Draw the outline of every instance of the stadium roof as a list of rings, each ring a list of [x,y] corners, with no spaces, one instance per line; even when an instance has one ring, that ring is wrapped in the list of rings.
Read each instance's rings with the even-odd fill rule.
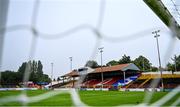
[[[132,63],[127,63],[129,64],[121,64],[113,66],[106,67],[102,67],[102,70],[100,66],[100,68],[96,68],[95,71],[91,72],[92,73],[108,72],[117,71],[121,71],[132,70],[139,71],[139,69],[136,65]]]
[[[121,65],[110,66],[106,67],[102,67],[102,70],[101,67],[95,69],[92,73],[106,72],[109,72],[121,70],[129,65],[130,64],[119,64]]]
[[[101,70],[101,67],[97,68],[93,70],[91,70],[93,71],[88,73],[95,73],[106,72],[121,71],[125,71],[130,70],[139,71],[140,70],[136,65],[132,63],[127,63],[129,64],[121,64],[113,66],[104,67],[103,66]],[[71,71],[71,72],[64,75],[62,77],[70,76],[75,77],[75,76],[79,76],[79,72],[76,70],[75,70]]]
[[[146,79],[152,79],[161,78],[161,74],[160,73],[148,74],[142,73],[144,74],[140,74],[142,75],[137,79],[141,80]],[[162,78],[166,79],[167,78],[180,78],[180,74],[162,74]]]
[[[73,70],[68,73],[60,77],[74,76],[79,76],[78,72],[76,71],[78,70]]]

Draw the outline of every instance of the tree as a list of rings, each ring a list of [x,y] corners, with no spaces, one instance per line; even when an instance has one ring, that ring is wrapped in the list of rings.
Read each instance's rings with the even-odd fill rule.
[[[179,71],[180,71],[180,55],[178,56],[175,55],[173,59],[172,57],[174,68],[177,68],[174,70]]]
[[[30,75],[29,80],[34,82],[38,82],[39,76],[38,78],[37,71],[37,63],[34,59],[33,61],[28,61],[28,65],[27,66],[31,67],[28,69],[30,69],[29,73],[30,71]]]
[[[139,67],[140,70],[145,71],[150,70],[151,69],[151,65],[150,61],[146,58],[143,56],[141,55],[133,61],[134,64],[138,67]]]
[[[18,72],[18,78],[22,81],[23,81],[24,73],[26,69],[27,62],[23,62],[21,66],[19,67]]]
[[[86,62],[85,66],[88,67],[95,68],[99,67],[98,63],[97,62],[93,60],[90,60]]]
[[[33,61],[30,61],[31,68],[31,72],[32,72],[36,73],[37,71],[37,63],[34,59]]]
[[[50,80],[48,76],[49,75],[43,74],[43,66],[40,60],[38,61],[32,60],[34,61],[23,62],[23,64],[19,67],[18,72],[17,72],[19,76],[18,77],[20,78],[21,82],[22,82],[26,68],[28,70],[26,71],[30,73],[29,80],[35,82],[33,83],[42,82],[50,82]]]
[[[51,80],[47,74],[43,74],[41,78],[41,81],[38,82],[46,82],[50,83],[51,81]]]
[[[54,81],[56,81],[55,77],[53,80]]]
[[[119,61],[119,64],[131,63],[132,62],[130,56],[126,56],[125,53]]]
[[[38,64],[37,69],[37,74],[40,75],[38,76],[43,75],[43,66],[40,60],[39,59],[37,66]]]
[[[58,82],[61,80],[59,76],[57,79]]]
[[[111,66],[118,65],[120,63],[118,61],[114,60],[110,61],[105,65],[107,66]]]
[[[158,71],[158,68],[154,66],[151,66],[151,71],[156,72]]]
[[[166,66],[168,71],[174,71],[174,67],[173,64],[172,64],[168,62],[168,64]]]
[[[173,71],[180,71],[180,55],[178,56],[175,55],[173,58],[170,59],[173,61],[172,63],[168,62],[168,64],[166,66],[167,70],[175,72]]]
[[[18,77],[17,72],[6,70],[8,71],[1,72],[1,85],[17,85],[20,81]]]

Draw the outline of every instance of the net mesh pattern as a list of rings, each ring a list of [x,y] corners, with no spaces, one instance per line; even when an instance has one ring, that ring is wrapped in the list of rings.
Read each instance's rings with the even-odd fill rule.
[[[45,2],[44,1],[36,0],[34,2],[33,10],[30,24],[23,24],[10,26],[6,26],[8,9],[8,5],[10,1],[6,0],[1,0],[0,3],[0,12],[2,13],[0,17],[0,66],[2,63],[2,57],[4,42],[5,34],[11,32],[15,32],[21,30],[28,30],[32,35],[32,39],[30,51],[28,60],[32,60],[34,57],[35,51],[37,43],[38,43],[37,38],[40,38],[49,40],[68,37],[66,36],[71,35],[72,35],[77,32],[79,32],[85,30],[89,30],[97,39],[96,38],[96,43],[90,59],[94,59],[95,55],[95,54],[98,50],[96,49],[99,47],[102,40],[112,42],[126,42],[131,40],[135,40],[139,38],[141,38],[145,36],[151,32],[156,29],[160,29],[163,31],[164,28],[154,28],[145,30],[128,35],[124,35],[123,37],[114,37],[108,36],[102,32],[101,33],[101,29],[103,26],[106,10],[107,1],[105,0],[100,0],[98,6],[99,4],[99,14],[98,14],[96,26],[93,26],[89,24],[81,24],[77,26],[56,34],[48,34],[40,31],[37,27],[37,22],[38,14],[42,11],[39,11],[40,6],[41,2]],[[78,90],[74,88],[75,89],[67,89],[53,90],[48,92],[44,94],[39,95],[30,97],[28,97],[26,92],[25,90],[19,95],[15,96],[11,96],[0,98],[0,104],[4,104],[13,102],[15,101],[20,102],[24,105],[26,105],[33,102],[38,102],[42,100],[47,99],[58,94],[69,93],[71,96],[74,106],[90,106],[81,101],[81,100],[78,93]],[[164,0],[163,2],[168,9],[178,22],[180,21],[180,12],[179,10],[180,6],[176,2],[179,0]],[[179,93],[180,86],[171,91],[161,99],[150,105],[153,106],[160,106],[164,104],[172,98]],[[173,50],[175,41],[177,39],[173,37],[170,43],[164,59],[166,61],[170,58],[171,52],[170,50]],[[145,104],[148,104],[153,96],[153,92],[147,92],[144,99],[143,103],[135,106],[148,106]],[[28,81],[29,77],[30,74],[28,72],[30,68],[27,65],[25,72],[23,81]],[[158,83],[161,80],[155,80],[151,82],[152,86],[156,87]],[[172,106],[176,106],[180,103],[180,99],[177,99],[172,105]],[[84,78],[83,76],[79,78],[81,78],[79,84]],[[78,84],[76,87],[78,88]]]

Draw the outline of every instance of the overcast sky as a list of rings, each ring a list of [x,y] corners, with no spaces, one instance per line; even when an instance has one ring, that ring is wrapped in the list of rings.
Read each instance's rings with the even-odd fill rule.
[[[56,77],[64,74],[70,72],[70,62],[69,57],[72,56],[73,58],[73,69],[76,69],[85,65],[86,61],[93,58],[95,60],[100,64],[100,55],[98,51],[98,47],[104,47],[103,58],[103,64],[104,64],[111,60],[118,60],[125,54],[131,56],[131,59],[135,59],[140,55],[147,57],[154,66],[158,66],[157,54],[156,41],[151,32],[155,30],[161,30],[159,40],[161,57],[163,66],[165,66],[168,60],[164,61],[165,56],[167,52],[171,52],[171,57],[175,54],[180,54],[180,43],[178,40],[174,46],[174,50],[168,49],[169,45],[174,44],[171,41],[171,36],[167,27],[152,11],[142,0],[106,0],[105,5],[104,16],[102,22],[102,26],[99,30],[103,36],[105,36],[108,38],[134,36],[126,39],[122,39],[122,38],[111,41],[105,38],[99,39],[97,37],[92,30],[87,28],[83,28],[77,31],[63,37],[60,37],[61,35],[54,39],[53,35],[48,37],[52,39],[45,39],[38,36],[36,46],[34,50],[34,54],[33,59],[37,60],[41,60],[43,65],[43,69],[45,73],[50,75],[51,69],[50,63],[53,62],[54,64],[54,76]],[[57,34],[83,24],[87,24],[93,27],[97,27],[98,20],[100,13],[100,0],[44,0],[41,1],[38,9],[36,29],[41,32],[47,34]],[[17,71],[22,62],[27,61],[30,56],[30,51],[32,44],[32,35],[31,31],[25,29],[21,29],[6,33],[4,43],[4,47],[2,65],[2,70],[12,70]],[[32,0],[11,0],[9,6],[8,19],[7,26],[19,25],[23,24],[30,25],[31,23],[33,8],[35,2]],[[96,48],[96,51],[93,49]]]

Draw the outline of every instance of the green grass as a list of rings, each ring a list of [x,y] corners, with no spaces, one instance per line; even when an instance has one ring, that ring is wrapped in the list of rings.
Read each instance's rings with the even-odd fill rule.
[[[132,104],[134,105],[139,104],[144,101],[143,100],[145,95],[145,92],[128,92],[110,91],[79,91],[79,95],[80,95],[82,101],[86,104],[92,106],[114,106],[128,104]],[[27,105],[34,106],[73,106],[73,105],[70,94],[66,93],[62,93],[64,94],[60,94],[41,101],[40,102],[30,103]],[[18,95],[22,92],[20,91],[0,91],[0,98],[2,98],[8,96]],[[152,103],[160,99],[165,95],[169,93],[165,92],[155,92],[152,99],[150,103]],[[48,92],[50,92],[46,90],[38,90],[34,91],[27,91],[27,95],[29,96],[33,96],[42,94]],[[169,106],[170,105],[176,100],[180,97],[180,94],[178,94],[165,104],[165,106]],[[17,102],[13,102],[9,103],[3,104],[3,106],[18,106],[22,105],[21,103]]]

